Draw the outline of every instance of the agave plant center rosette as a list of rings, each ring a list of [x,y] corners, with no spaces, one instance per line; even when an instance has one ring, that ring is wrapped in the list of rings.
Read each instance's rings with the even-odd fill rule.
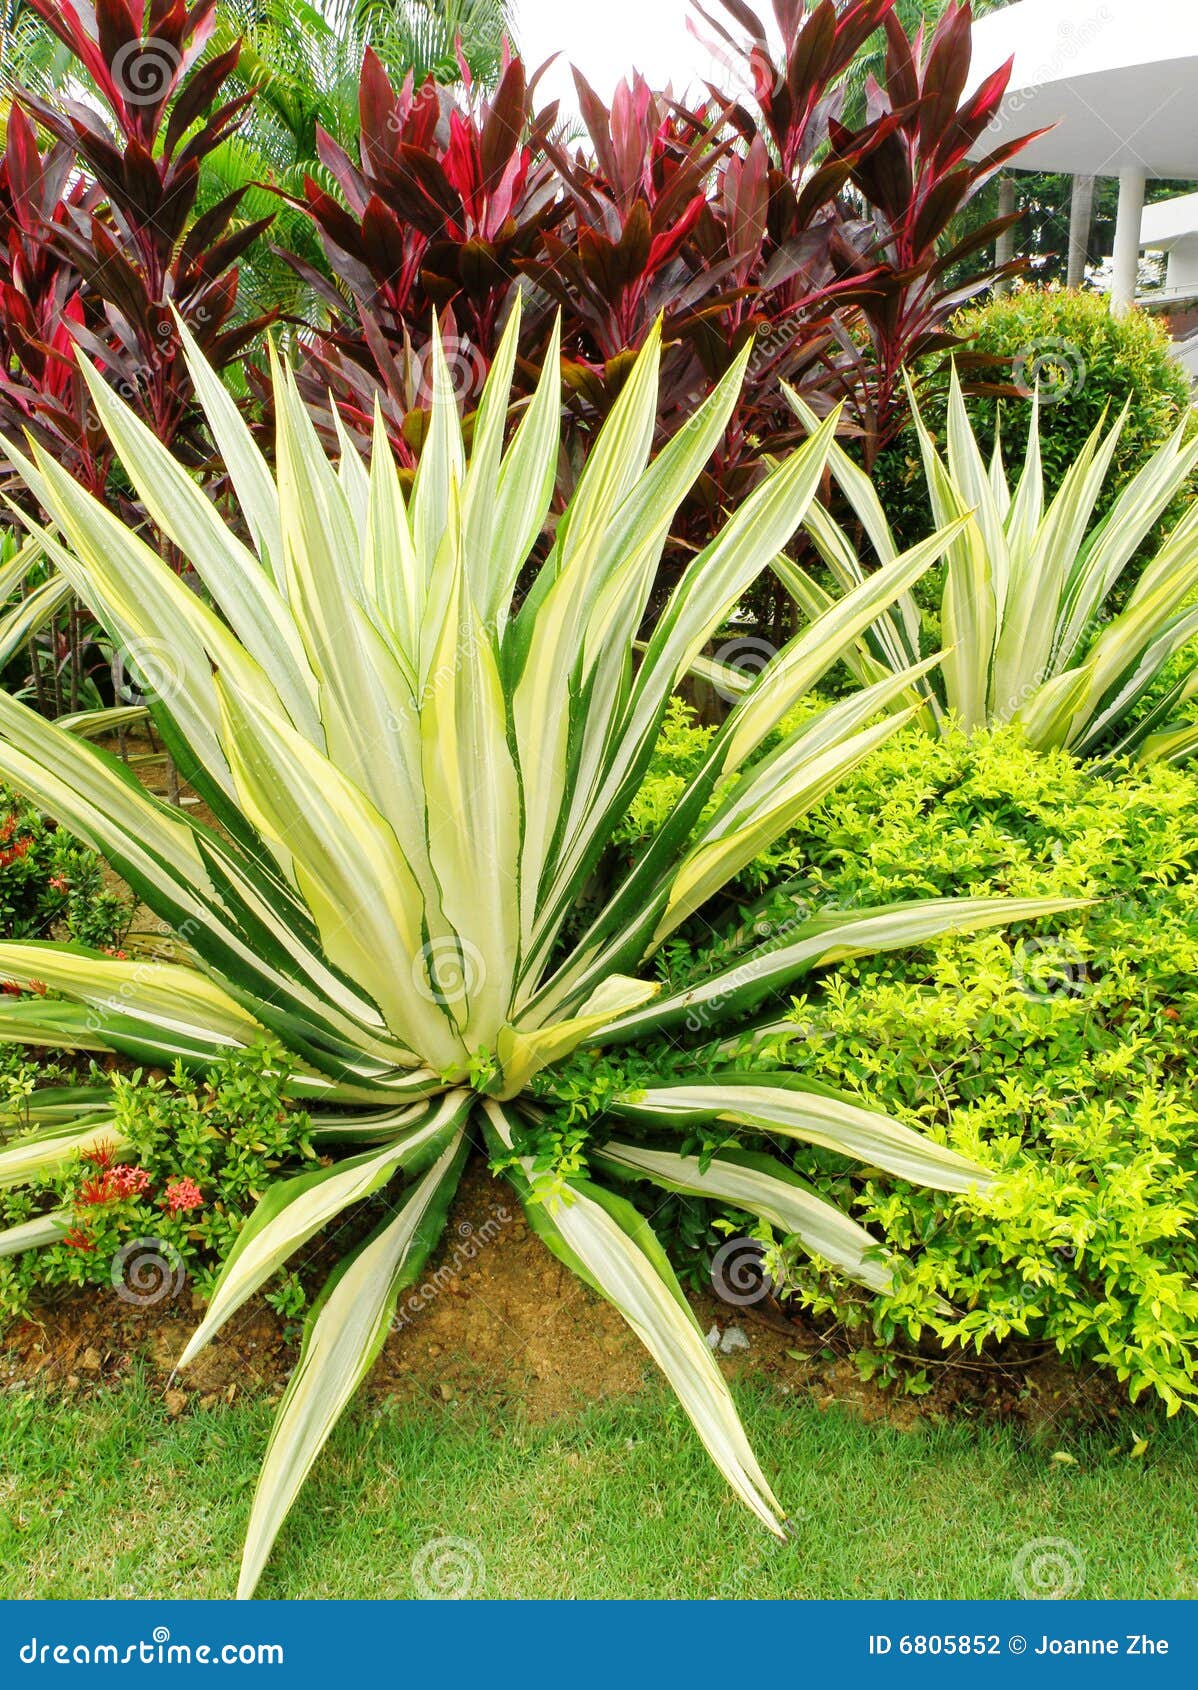
[[[663,993],[651,961],[658,947],[900,723],[885,707],[912,686],[924,663],[785,727],[793,706],[876,616],[939,556],[953,529],[895,559],[779,652],[732,711],[663,827],[630,870],[598,882],[595,869],[645,775],[672,691],[751,582],[798,529],[826,467],[836,418],[773,472],[684,572],[639,660],[634,648],[675,511],[723,434],[748,353],[665,447],[652,455],[660,335],[651,335],[544,550],[561,421],[557,347],[514,429],[508,403],[520,324],[514,312],[480,404],[468,457],[439,341],[430,432],[407,500],[379,419],[369,470],[345,441],[336,467],[322,449],[289,372],[276,366],[277,470],[268,469],[224,387],[187,341],[193,379],[239,503],[247,544],[129,409],[89,370],[95,404],[150,518],[196,570],[204,598],[36,446],[12,457],[54,524],[35,536],[143,676],[155,718],[182,772],[218,818],[210,827],[147,794],[121,763],[0,696],[0,772],[107,857],[180,941],[173,960],[113,958],[53,944],[0,946],[0,974],[47,994],[0,1004],[0,1037],[197,1066],[269,1034],[287,1049],[326,1159],[277,1181],[240,1233],[183,1367],[309,1238],[367,1198],[380,1199],[381,1223],[333,1272],[316,1306],[270,1442],[249,1526],[240,1590],[252,1592],[278,1529],[324,1440],[381,1346],[400,1293],[423,1271],[472,1146],[513,1183],[545,1244],[622,1313],[666,1374],[734,1492],[775,1532],[782,1515],[742,1431],[731,1398],[651,1228],[615,1185],[640,1180],[729,1202],[778,1226],[842,1272],[884,1286],[890,1271],[875,1238],[812,1194],[775,1151],[786,1140],[826,1146],[900,1177],[965,1191],[983,1171],[896,1121],[784,1075],[721,1072],[713,1051],[818,964],[1060,907],[999,901],[941,901],[804,918],[681,993]],[[526,1147],[554,1105],[553,1073],[583,1044],[652,1049],[695,1048],[689,1080],[619,1092],[592,1121],[587,1175],[545,1170]],[[67,1160],[105,1131],[101,1102],[0,1150],[0,1180],[27,1180]],[[678,1137],[705,1122],[747,1145],[702,1158],[681,1153]],[[66,1221],[47,1216],[0,1243],[1,1251],[47,1242]]]

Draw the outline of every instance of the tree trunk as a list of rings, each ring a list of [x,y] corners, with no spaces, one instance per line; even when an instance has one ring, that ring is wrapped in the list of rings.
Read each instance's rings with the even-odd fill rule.
[[[1068,254],[1067,287],[1074,288],[1080,287],[1085,279],[1089,248],[1095,188],[1095,176],[1077,173],[1073,178],[1072,185]]]
[[[1007,217],[1017,210],[1015,181],[1011,176],[1005,175],[998,180],[999,217]],[[1000,267],[1012,261],[1015,256],[1015,226],[1011,225],[998,236],[995,245],[995,264]],[[1010,278],[1002,277],[995,282],[994,290],[995,294],[1005,294],[1010,288]]]

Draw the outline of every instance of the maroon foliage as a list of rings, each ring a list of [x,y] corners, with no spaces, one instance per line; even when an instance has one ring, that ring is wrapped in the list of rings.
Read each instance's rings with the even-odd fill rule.
[[[376,394],[382,400],[394,441],[406,460],[420,440],[428,386],[424,362],[434,312],[442,314],[452,366],[464,399],[476,395],[493,356],[520,265],[538,250],[543,235],[563,213],[552,168],[543,151],[557,108],[537,112],[522,63],[508,58],[495,93],[482,97],[467,83],[465,106],[457,108],[431,78],[417,90],[410,76],[397,92],[378,58],[368,49],[361,76],[359,163],[322,131],[317,139],[321,159],[341,189],[343,204],[309,178],[302,204],[318,229],[331,268],[345,295],[292,259],[328,302],[331,318],[300,378],[319,410],[322,389],[331,386],[345,420],[360,430],[367,429]]]
[[[213,28],[216,0],[148,0],[98,0],[94,9],[78,0],[29,0],[32,6],[86,68],[110,111],[107,122],[90,104],[65,96],[52,101],[22,91],[20,102],[68,153],[74,154],[95,191],[63,201],[61,214],[46,209],[42,225],[56,258],[78,272],[81,318],[72,327],[73,336],[164,440],[179,440],[191,415],[191,389],[171,311],[178,310],[217,369],[236,359],[261,329],[263,322],[237,323],[238,260],[272,219],[237,225],[240,191],[196,216],[202,162],[233,132],[250,95],[221,102],[221,89],[237,63],[237,47],[200,62]]]
[[[9,115],[5,152],[0,159],[0,433],[18,438],[28,429],[93,492],[103,487],[108,474],[108,456],[103,443],[86,426],[87,410],[84,387],[75,362],[72,329],[83,323],[80,272],[46,235],[47,228],[62,229],[70,217],[87,214],[96,191],[81,179],[71,180],[74,161],[71,149],[59,142],[41,154],[33,126],[16,105]]]
[[[860,332],[840,325],[837,353],[828,363],[860,431],[867,464],[907,421],[901,371],[926,355],[953,350],[961,343],[946,330],[950,316],[967,300],[1021,264],[998,269],[984,262],[965,283],[950,280],[965,259],[990,247],[1013,219],[997,219],[954,241],[949,234],[954,219],[999,169],[1034,137],[1029,135],[1004,143],[978,162],[967,156],[1000,107],[1010,76],[1010,62],[990,75],[967,100],[963,98],[971,63],[971,13],[967,0],[953,0],[928,41],[921,29],[912,42],[892,15],[886,18],[886,87],[871,80],[867,92],[867,123],[854,133],[832,120],[830,159],[844,164],[863,204],[863,215],[851,231],[862,287],[856,300]]]
[[[524,265],[527,274],[563,308],[567,377],[603,409],[655,319],[663,317],[666,343],[685,337],[702,315],[718,312],[734,266],[724,254],[707,263],[693,238],[709,209],[709,194],[717,163],[732,143],[719,141],[702,118],[679,109],[636,74],[617,88],[610,111],[576,70],[575,81],[593,155],[571,154],[551,142],[546,147],[568,195],[570,214],[560,228],[544,231],[542,255]]]

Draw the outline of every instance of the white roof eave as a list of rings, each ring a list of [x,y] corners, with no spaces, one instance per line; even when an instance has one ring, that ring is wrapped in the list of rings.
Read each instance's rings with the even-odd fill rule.
[[[1012,168],[1114,175],[1131,166],[1154,177],[1198,178],[1198,125],[1193,118],[1198,95],[1198,4],[1191,0],[1064,0],[1022,0],[975,23],[970,89],[1013,56],[1013,75],[998,118],[979,139],[972,154],[980,159],[1004,141],[1051,124],[1056,126],[1015,157]]]

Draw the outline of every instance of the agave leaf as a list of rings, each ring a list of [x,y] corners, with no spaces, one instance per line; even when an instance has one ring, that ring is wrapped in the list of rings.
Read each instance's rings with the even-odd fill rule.
[[[72,1226],[72,1217],[69,1210],[60,1210],[25,1222],[0,1232],[0,1258],[22,1253],[28,1250],[60,1242]]]
[[[669,1380],[710,1455],[738,1496],[776,1536],[783,1537],[779,1507],[747,1441],[730,1394],[657,1239],[631,1203],[582,1180],[568,1182],[567,1193],[551,1213],[537,1200],[531,1162],[524,1162],[524,1178],[515,1180],[531,1222],[546,1245],[620,1312]],[[511,1128],[498,1105],[486,1105],[489,1122],[500,1142],[511,1148]]]
[[[44,942],[0,942],[0,976],[27,988],[34,979],[95,1009],[141,1019],[149,1028],[199,1035],[217,1045],[250,1045],[263,1038],[264,1027],[214,982],[193,968],[145,959],[121,959],[73,945]]]
[[[596,1044],[634,1042],[680,1024],[695,1032],[747,1014],[812,969],[862,956],[918,946],[949,933],[981,930],[1090,906],[1089,899],[937,899],[911,902],[857,912],[829,911],[811,918],[798,918],[733,966],[684,991],[657,999],[645,1008],[632,1011],[595,1035]]]
[[[306,1321],[301,1356],[281,1400],[259,1476],[246,1539],[237,1594],[242,1599],[252,1595],[277,1533],[335,1424],[375,1360],[385,1340],[400,1292],[415,1282],[438,1239],[469,1148],[464,1129],[459,1129],[423,1177],[405,1192],[397,1208],[358,1249],[346,1257],[330,1277]]]
[[[203,490],[169,454],[163,452],[155,435],[132,411],[118,403],[112,389],[85,358],[79,363],[98,413],[152,520],[186,555],[246,649],[266,674],[295,726],[316,745],[325,743],[317,709],[315,679],[286,601],[250,551],[232,534]]]
[[[643,1092],[614,1098],[610,1107],[618,1114],[643,1123],[665,1120],[676,1126],[709,1121],[743,1124],[763,1133],[778,1133],[827,1148],[915,1183],[939,1190],[964,1192],[976,1187],[984,1191],[993,1179],[982,1167],[895,1120],[791,1075],[742,1075],[734,1072],[718,1076],[716,1083],[646,1088]]]
[[[807,749],[805,734],[752,770],[749,777],[739,782],[706,827],[674,876],[666,909],[652,937],[654,947],[754,859],[772,841],[787,831],[847,774],[904,725],[912,713],[887,718],[859,732],[843,729],[847,737],[815,749]],[[873,716],[883,701],[908,685],[914,673],[881,684],[876,699],[861,694],[846,702],[854,708],[843,713],[850,723],[857,710]],[[839,706],[826,714],[839,714]]]
[[[17,1186],[47,1177],[70,1165],[74,1157],[105,1144],[119,1154],[127,1142],[117,1130],[111,1118],[98,1113],[86,1124],[77,1119],[67,1126],[55,1125],[37,1133],[24,1136],[0,1149],[0,1188]]]
[[[414,1049],[424,1049],[437,1066],[450,1069],[463,1055],[423,961],[424,906],[419,887],[391,829],[363,793],[278,716],[262,710],[250,715],[234,691],[217,675],[216,686],[222,713],[222,735],[243,809],[289,869],[315,921],[328,957],[369,990],[392,1031]],[[408,966],[395,966],[394,958],[410,959]]]
[[[7,664],[54,615],[70,596],[71,586],[69,581],[56,573],[0,616],[0,665]],[[22,554],[31,561],[40,555],[40,549],[28,545]]]
[[[471,1094],[458,1089],[427,1105],[414,1107],[408,1128],[390,1144],[324,1168],[303,1173],[270,1188],[238,1235],[226,1262],[204,1317],[176,1365],[184,1368],[209,1342],[236,1310],[277,1271],[292,1254],[347,1207],[371,1195],[399,1172],[417,1173],[441,1156],[449,1143],[455,1141],[472,1101]]]
[[[801,1242],[802,1247],[877,1293],[887,1293],[893,1288],[893,1275],[884,1246],[872,1234],[819,1197],[784,1163],[759,1153],[727,1151],[713,1157],[705,1167],[699,1158],[609,1139],[596,1159],[597,1165],[650,1181],[668,1190],[725,1203],[755,1215]]]
[[[175,328],[184,350],[188,373],[251,532],[260,562],[275,585],[282,587],[282,540],[277,493],[270,471],[232,394],[201,352],[182,315],[172,307]]]

